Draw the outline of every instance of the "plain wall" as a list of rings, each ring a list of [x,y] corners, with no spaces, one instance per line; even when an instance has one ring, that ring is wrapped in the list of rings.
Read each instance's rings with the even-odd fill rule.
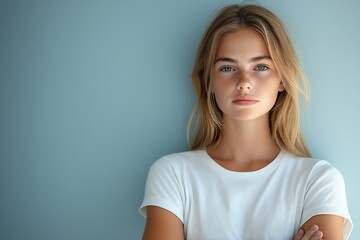
[[[2,1],[0,8],[0,239],[11,240],[140,239],[145,221],[137,211],[143,197],[144,186],[149,166],[162,155],[187,150],[185,128],[195,100],[191,86],[190,77],[195,53],[205,27],[218,7],[237,1],[206,0],[156,1],[137,0],[73,1]],[[359,61],[360,51],[360,1],[329,1],[263,0],[258,1],[278,14],[286,22],[300,55],[312,89],[312,101],[304,116],[303,127],[314,157],[327,160],[341,171],[346,181],[349,208],[355,228],[350,239],[360,239],[360,190],[360,93]]]

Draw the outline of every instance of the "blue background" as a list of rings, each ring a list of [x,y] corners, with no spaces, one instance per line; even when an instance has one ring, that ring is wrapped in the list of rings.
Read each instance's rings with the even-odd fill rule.
[[[236,2],[215,0],[149,1],[142,0],[102,1],[5,1],[0,1],[0,240],[96,239],[140,239],[145,221],[137,211],[143,197],[145,180],[149,166],[162,155],[187,149],[185,129],[195,99],[191,87],[190,76],[196,50],[205,27],[219,7]],[[360,62],[360,0],[330,1],[263,0],[258,1],[278,14],[288,25],[312,88],[312,102],[303,115],[305,133],[314,156],[328,160],[342,172],[346,182],[349,207],[355,226],[351,239],[360,239],[360,189],[360,80],[359,76]]]

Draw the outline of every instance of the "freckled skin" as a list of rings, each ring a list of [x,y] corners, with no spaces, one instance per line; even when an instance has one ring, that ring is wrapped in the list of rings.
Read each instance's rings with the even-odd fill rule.
[[[274,105],[279,92],[284,90],[281,80],[276,70],[265,42],[261,35],[253,29],[247,28],[243,28],[233,33],[225,34],[221,39],[217,53],[214,71],[213,91],[218,105],[224,115],[224,121],[227,118],[238,121],[251,120],[266,115]],[[243,96],[256,100],[256,104],[246,105],[233,104],[234,99]]]

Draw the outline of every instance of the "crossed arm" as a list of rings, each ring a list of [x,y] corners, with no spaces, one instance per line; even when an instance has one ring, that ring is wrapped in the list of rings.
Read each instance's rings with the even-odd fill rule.
[[[147,206],[147,219],[143,237],[143,240],[184,240],[184,234],[183,223],[172,213],[162,208],[154,206]],[[326,240],[339,240],[343,239],[343,232],[342,228],[344,219],[336,215],[324,214],[322,215],[317,215],[311,218],[306,222],[302,226],[303,231],[294,236],[294,240],[317,240],[321,239]]]
[[[157,207],[153,206],[147,206],[147,219],[143,236],[143,240],[184,240],[184,231],[183,224],[179,218],[172,213],[162,208]]]
[[[311,228],[312,226],[317,225],[319,230],[322,232],[322,236],[319,238],[305,238],[303,239],[310,239],[337,240],[342,240],[343,238],[343,226],[344,218],[336,215],[326,214],[320,214],[322,215],[317,215],[311,218],[305,222],[301,228],[303,230],[307,230],[307,233],[311,232]],[[295,236],[295,240],[299,240],[303,238],[297,238]]]

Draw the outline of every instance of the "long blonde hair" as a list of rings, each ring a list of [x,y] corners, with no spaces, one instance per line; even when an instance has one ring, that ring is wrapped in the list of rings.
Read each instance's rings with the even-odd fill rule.
[[[214,96],[211,92],[211,87],[213,79],[213,71],[214,63],[220,40],[223,35],[237,30],[242,27],[248,27],[254,29],[262,35],[268,47],[272,59],[285,87],[285,91],[279,93],[276,103],[269,113],[269,118],[272,137],[278,146],[289,151],[298,156],[302,156],[311,157],[310,153],[301,131],[299,107],[299,93],[303,95],[304,99],[308,100],[309,90],[308,85],[298,61],[296,53],[289,38],[283,23],[276,15],[265,8],[257,5],[231,5],[222,9],[209,26],[203,37],[198,50],[192,74],[192,82],[197,95],[197,104],[190,118],[187,131],[188,139],[190,143],[190,149],[201,149],[210,147],[218,143],[221,136],[222,126],[222,113],[216,103]],[[194,130],[191,142],[190,139],[190,132],[192,128]]]

